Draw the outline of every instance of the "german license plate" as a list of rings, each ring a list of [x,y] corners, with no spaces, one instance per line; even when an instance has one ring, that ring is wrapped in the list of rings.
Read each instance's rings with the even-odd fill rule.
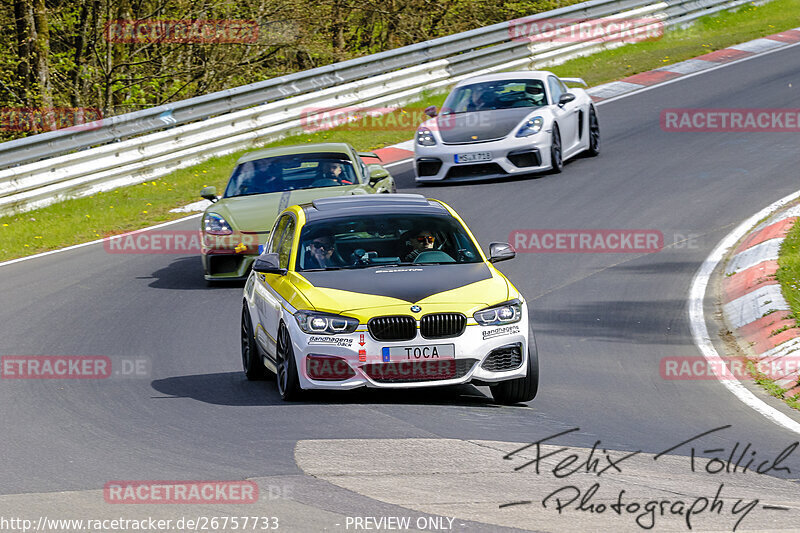
[[[455,154],[455,163],[469,163],[483,161],[492,161],[492,156],[490,152],[470,152],[472,153]]]
[[[455,359],[455,349],[454,344],[439,344],[437,345],[427,345],[382,347],[383,362],[412,361],[439,360]]]

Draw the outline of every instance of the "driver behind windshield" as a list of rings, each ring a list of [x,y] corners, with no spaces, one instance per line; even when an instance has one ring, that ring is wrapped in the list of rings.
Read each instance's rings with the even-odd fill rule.
[[[535,104],[540,106],[545,104],[545,96],[544,89],[538,84],[527,84],[525,92],[527,97],[531,99]]]
[[[434,249],[435,239],[434,233],[427,229],[421,229],[411,233],[411,237],[406,243],[411,247],[411,251],[405,256],[404,261],[411,263],[423,252]]]

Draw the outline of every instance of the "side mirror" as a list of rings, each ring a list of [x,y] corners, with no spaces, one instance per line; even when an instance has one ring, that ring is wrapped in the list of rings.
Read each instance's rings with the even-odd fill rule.
[[[424,113],[428,116],[432,118],[436,116],[437,116],[437,107],[435,106],[430,106],[426,108],[425,107]]]
[[[384,168],[380,165],[376,164],[372,164],[368,166],[369,176],[369,183],[373,185],[382,180],[390,176],[390,173]]]
[[[200,195],[203,198],[208,200],[212,202],[216,202],[218,200],[216,186],[207,186],[202,189]]]
[[[567,92],[561,95],[558,105],[561,106],[574,100],[575,100],[576,96],[572,93]]]
[[[515,257],[516,253],[513,247],[509,243],[493,242],[490,245],[490,262],[492,263],[512,259]]]
[[[252,267],[255,272],[266,274],[278,274],[283,275],[287,273],[286,269],[281,268],[279,262],[279,255],[276,253],[264,253],[256,259]]]

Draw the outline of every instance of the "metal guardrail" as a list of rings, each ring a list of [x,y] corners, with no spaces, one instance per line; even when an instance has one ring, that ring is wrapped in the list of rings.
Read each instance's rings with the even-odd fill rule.
[[[338,109],[353,106],[395,106],[416,99],[423,90],[438,90],[467,77],[501,70],[540,68],[622,44],[611,35],[606,39],[589,39],[577,42],[513,40],[509,31],[510,21],[397,49],[141,111],[104,119],[97,129],[54,131],[0,144],[0,215],[31,209],[68,198],[146,181],[212,157],[255,146],[302,131],[301,110],[308,108]],[[593,0],[524,18],[526,22],[565,18],[576,24],[611,17],[644,25],[644,20],[658,19],[666,27],[689,23],[698,17],[746,4],[749,0],[672,0],[654,3],[650,0]]]

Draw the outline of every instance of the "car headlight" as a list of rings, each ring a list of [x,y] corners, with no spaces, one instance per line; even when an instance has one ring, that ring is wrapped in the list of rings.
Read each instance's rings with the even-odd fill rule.
[[[230,226],[224,218],[218,214],[211,212],[205,215],[203,223],[205,233],[213,235],[228,235],[233,233],[233,232]]]
[[[542,128],[544,124],[544,120],[541,116],[537,116],[527,120],[520,128],[516,134],[516,137],[527,137],[535,134],[539,132]]]
[[[437,144],[435,139],[430,129],[426,128],[419,128],[417,131],[417,144],[424,146],[432,146]]]
[[[514,323],[521,320],[521,311],[522,305],[520,301],[515,300],[514,300],[478,311],[473,315],[475,319],[480,325],[485,326],[501,325]]]
[[[298,311],[294,316],[299,326],[305,333],[312,334],[325,334],[329,335],[338,334],[348,334],[354,332],[359,324],[357,319],[340,315],[308,311]]]

